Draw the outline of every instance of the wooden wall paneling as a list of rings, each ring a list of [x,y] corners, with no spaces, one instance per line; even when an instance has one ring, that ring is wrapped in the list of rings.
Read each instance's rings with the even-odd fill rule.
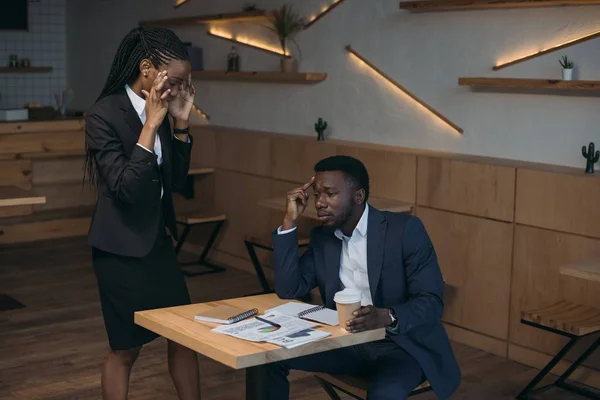
[[[0,221],[0,244],[8,244],[30,242],[41,240],[56,239],[60,238],[87,235],[91,221],[91,217],[78,217],[76,218],[64,218],[41,221],[35,221],[13,224],[7,224],[3,221]]]
[[[414,155],[379,149],[373,149],[350,146],[337,146],[336,153],[339,155],[345,155],[354,157],[362,161],[365,165],[369,174],[370,182],[370,192],[371,196],[408,202],[414,205],[416,200],[417,157]]]
[[[0,207],[0,218],[5,218],[19,216],[29,215],[33,213],[33,205],[21,205],[19,206]]]
[[[508,343],[504,340],[502,340],[488,336],[462,328],[448,323],[443,323],[444,326],[450,340],[456,342],[468,345],[475,348],[503,357],[507,357],[508,351]]]
[[[583,261],[589,258],[600,256],[600,240],[532,227],[517,225],[515,233],[514,261],[511,288],[510,342],[528,348],[549,354],[554,354],[566,343],[566,339],[554,334],[520,324],[520,314],[522,310],[540,308],[565,299],[587,305],[597,307],[600,302],[600,284],[560,275],[559,270],[560,266],[569,263]],[[572,351],[576,353],[582,349],[579,345]],[[594,364],[600,366],[600,361]]]
[[[34,185],[34,189],[37,194],[46,197],[46,204],[34,205],[34,211],[51,210],[55,209],[74,208],[89,206],[93,206],[96,201],[97,192],[93,190],[87,185],[83,186],[81,182],[74,183]]]
[[[191,128],[191,134],[193,137],[194,142],[192,147],[191,160],[191,165],[209,166],[213,167],[217,166],[217,144],[215,131],[207,127],[195,126]]]
[[[174,205],[176,213],[214,212],[222,212],[215,206],[215,174],[210,174],[193,176],[194,182],[194,197],[190,199],[185,198],[182,194],[178,193],[173,194]]]
[[[216,133],[217,159],[218,168],[262,176],[268,176],[270,172],[269,145],[269,137],[265,135],[259,135],[237,132],[233,130],[221,130]]]
[[[5,186],[16,186],[25,190],[30,190],[32,187],[32,164],[31,160],[8,160],[4,161],[0,161],[0,185]]]
[[[249,259],[243,241],[246,236],[253,235],[266,235],[270,231],[269,220],[269,210],[257,205],[258,200],[269,194],[269,178],[246,175],[231,171],[217,170],[215,178],[216,207],[227,214],[228,220],[225,226],[222,237],[218,244],[218,250],[242,258]]]
[[[83,118],[79,119],[48,121],[7,122],[0,123],[0,134],[4,134],[40,132],[58,132],[82,130],[84,129],[85,122]]]
[[[417,204],[429,207],[505,221],[514,221],[514,213],[515,168],[428,157],[419,156],[418,164]]]
[[[83,131],[65,131],[67,132],[37,133],[24,133],[0,135],[0,154],[46,153],[70,151],[81,151],[81,155],[85,146],[85,140]]]
[[[73,183],[82,183],[84,174],[84,157],[79,156],[74,157],[42,158],[33,160],[33,185],[48,184]],[[86,188],[87,191],[87,183]]]
[[[286,135],[272,136],[270,149],[271,153],[270,176],[276,179],[300,183],[307,183],[314,174],[314,167],[317,162],[325,158],[336,154],[336,147],[326,142],[313,140],[306,138],[286,137]]]
[[[555,230],[600,238],[600,209],[599,205],[600,193],[600,180],[598,176],[592,176],[555,173],[523,169],[519,169],[517,173],[516,221],[521,224],[535,226]]]
[[[513,238],[513,224],[420,207],[417,208],[417,215],[423,222],[434,245],[446,284],[444,321],[460,327],[501,339],[507,339],[508,327],[511,262],[511,250]]]

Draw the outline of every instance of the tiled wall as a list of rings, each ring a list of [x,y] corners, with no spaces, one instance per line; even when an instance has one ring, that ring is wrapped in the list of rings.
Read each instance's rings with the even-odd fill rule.
[[[19,60],[23,58],[29,58],[32,66],[49,66],[53,68],[52,72],[36,73],[0,73],[0,108],[21,108],[27,103],[56,106],[54,99],[54,93],[59,93],[66,85],[66,0],[29,0],[29,31],[0,31],[0,65],[8,66],[10,54],[16,54]]]

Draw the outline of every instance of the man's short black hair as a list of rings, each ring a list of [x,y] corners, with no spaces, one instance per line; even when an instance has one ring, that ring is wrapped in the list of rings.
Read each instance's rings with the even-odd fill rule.
[[[346,179],[353,183],[358,189],[364,189],[365,193],[365,203],[368,199],[369,195],[369,178],[367,170],[362,162],[355,158],[348,156],[331,156],[320,161],[315,165],[314,170],[315,172],[336,171],[340,171],[344,173],[346,177]]]

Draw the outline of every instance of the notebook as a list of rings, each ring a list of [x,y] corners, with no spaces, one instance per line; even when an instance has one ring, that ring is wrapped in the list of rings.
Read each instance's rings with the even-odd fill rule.
[[[224,305],[220,305],[195,316],[195,319],[200,321],[231,325],[232,324],[253,316],[258,315],[258,310],[256,309],[247,310],[235,307]]]
[[[265,313],[268,313],[272,311],[276,311],[286,315],[289,315],[321,323],[332,326],[337,326],[339,324],[337,311],[326,308],[324,305],[316,306],[310,304],[294,302],[290,302],[266,311]]]

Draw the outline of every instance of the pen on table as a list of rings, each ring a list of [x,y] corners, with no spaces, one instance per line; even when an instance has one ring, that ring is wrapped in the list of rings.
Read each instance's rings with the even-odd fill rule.
[[[280,328],[282,327],[280,325],[275,323],[259,317],[257,316],[258,317],[254,317],[258,320],[269,324],[275,327]]]

